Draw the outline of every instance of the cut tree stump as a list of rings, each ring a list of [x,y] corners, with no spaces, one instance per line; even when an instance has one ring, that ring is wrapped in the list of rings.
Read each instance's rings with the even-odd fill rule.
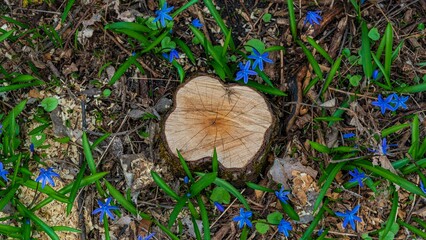
[[[254,180],[258,175],[264,165],[266,152],[269,147],[269,143],[275,123],[275,119],[268,103],[262,95],[249,87],[235,84],[226,85],[216,78],[209,76],[198,76],[181,85],[175,95],[173,107],[163,123],[162,134],[163,139],[162,154],[172,165],[173,170],[181,169],[176,150],[179,150],[192,170],[197,171],[205,170],[211,168],[211,158],[214,148],[216,148],[220,170],[219,175],[232,182],[236,185],[241,185],[245,181]]]

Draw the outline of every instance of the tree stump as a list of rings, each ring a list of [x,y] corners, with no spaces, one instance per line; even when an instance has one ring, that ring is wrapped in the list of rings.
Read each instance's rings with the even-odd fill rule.
[[[198,76],[188,81],[180,87],[175,94],[173,107],[164,121],[162,131],[163,142],[162,147],[167,152],[166,160],[171,161],[173,170],[181,169],[176,150],[179,150],[191,169],[195,171],[206,170],[211,166],[211,157],[216,147],[221,176],[237,185],[242,185],[246,181],[252,181],[257,177],[262,168],[273,130],[275,121],[269,105],[262,95],[249,87],[236,84],[225,85],[219,80],[210,76]]]

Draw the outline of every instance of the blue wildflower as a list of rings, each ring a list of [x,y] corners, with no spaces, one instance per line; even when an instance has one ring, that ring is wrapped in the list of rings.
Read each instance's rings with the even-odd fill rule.
[[[191,193],[188,192],[188,194],[187,192],[185,196],[188,198],[190,198],[192,196]]]
[[[92,212],[92,214],[95,214],[100,213],[100,223],[102,223],[105,214],[113,220],[114,220],[114,216],[111,211],[112,210],[116,210],[120,209],[116,206],[111,206],[110,203],[112,199],[112,197],[108,197],[105,202],[100,201],[102,200],[97,200],[99,207]]]
[[[289,199],[287,195],[291,192],[287,191],[284,191],[284,186],[281,186],[281,189],[279,191],[275,191],[275,194],[276,196],[282,203],[287,204],[287,202]]]
[[[170,53],[169,54],[165,53],[162,53],[162,56],[167,59],[168,59],[168,60],[171,64],[176,57],[178,59],[179,58],[179,54],[176,49],[171,49]]]
[[[316,25],[314,24],[320,25],[320,21],[322,21],[322,17],[320,15],[321,11],[317,10],[315,11],[308,11],[306,14],[305,21],[304,19],[304,24],[308,23],[307,22],[312,25]]]
[[[35,149],[35,147],[33,143],[31,143],[29,147],[31,153],[34,153]]]
[[[242,208],[240,208],[240,215],[233,218],[233,221],[235,221],[239,223],[239,227],[240,229],[244,227],[246,225],[251,228],[252,226],[252,224],[250,220],[248,219],[252,216],[252,212],[250,211],[244,211],[244,209]]]
[[[187,176],[185,176],[183,180],[185,184],[188,184],[189,182],[189,177]]]
[[[152,237],[156,234],[154,233],[152,233],[147,236],[146,237],[138,236],[137,240],[150,240],[152,238],[154,238]]]
[[[9,173],[8,171],[4,169],[3,164],[4,163],[0,162],[0,177],[4,179],[4,181],[8,182],[7,176]]]
[[[379,70],[377,69],[375,69],[372,74],[373,81],[374,80],[376,80],[377,79],[379,74]]]
[[[420,181],[420,189],[424,192],[422,193],[426,194],[426,189],[424,185],[423,181]]]
[[[258,66],[260,71],[263,71],[264,67],[263,66],[263,62],[272,63],[274,62],[272,60],[268,58],[268,53],[266,53],[260,54],[254,47],[253,49],[253,53],[247,58],[255,60],[254,61],[252,67],[253,71]]]
[[[321,229],[318,230],[317,235],[320,236],[321,236],[324,231],[325,230],[321,228]]]
[[[214,201],[214,204],[217,209],[221,212],[224,212],[224,206],[222,205],[218,202]]]
[[[401,108],[406,109],[407,109],[407,107],[405,103],[408,99],[410,97],[406,96],[405,97],[403,96],[399,97],[396,93],[394,93],[390,95],[394,97],[393,98],[391,102],[391,103],[395,104],[394,109],[395,110],[401,107]]]
[[[352,137],[356,136],[356,134],[351,132],[349,133],[347,133],[343,134],[343,138],[346,139],[352,138]]]
[[[195,19],[191,22],[192,26],[194,26],[196,28],[201,28],[203,25],[200,21],[199,19]]]
[[[289,236],[289,231],[291,231],[293,229],[290,223],[290,222],[287,221],[283,219],[282,218],[278,226],[278,231],[283,234],[287,237]]]
[[[339,217],[343,217],[344,219],[343,225],[342,223],[343,228],[347,228],[346,227],[349,222],[353,230],[356,230],[355,221],[361,222],[362,221],[361,218],[356,215],[360,207],[360,205],[358,205],[352,210],[348,210],[344,212],[346,213],[339,212],[335,212],[335,214]]]
[[[156,11],[155,12],[156,16],[154,20],[153,21],[154,23],[158,21],[160,21],[162,27],[165,27],[166,25],[166,20],[172,20],[172,17],[169,15],[167,14],[170,13],[173,9],[175,7],[167,7],[167,3],[165,2],[161,9]]]
[[[384,114],[387,109],[394,111],[395,109],[389,104],[391,103],[393,99],[393,95],[389,95],[389,96],[385,98],[387,99],[383,99],[381,94],[379,94],[378,99],[377,101],[373,101],[372,104],[373,105],[381,108],[381,113]]]
[[[0,122],[0,134],[2,134],[3,128],[3,126]]]
[[[387,155],[387,151],[389,147],[387,143],[387,139],[385,138],[383,138],[382,141],[380,149],[380,153],[383,155]]]
[[[49,168],[45,169],[44,168],[40,168],[40,173],[38,177],[37,177],[35,181],[37,182],[41,182],[42,184],[42,188],[43,190],[47,182],[52,186],[53,186],[54,188],[55,184],[53,180],[53,177],[58,177],[59,179],[60,175],[59,174],[53,171],[53,168]]]
[[[241,79],[244,79],[244,83],[247,84],[248,82],[249,75],[257,75],[256,71],[250,70],[250,61],[248,61],[244,64],[240,62],[238,66],[239,66],[240,70],[240,71],[237,72],[237,76],[235,80],[237,81]]]
[[[359,172],[357,168],[355,168],[354,171],[349,171],[349,173],[353,178],[348,182],[358,182],[358,183],[362,188],[363,186],[363,182],[362,182],[365,177],[366,177],[364,172]]]

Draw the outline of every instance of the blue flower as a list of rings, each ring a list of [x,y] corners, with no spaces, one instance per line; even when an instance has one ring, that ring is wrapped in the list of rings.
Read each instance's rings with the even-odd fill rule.
[[[173,9],[175,7],[167,7],[167,3],[165,2],[161,9],[156,11],[155,12],[156,16],[154,20],[153,21],[154,23],[158,21],[160,21],[162,27],[165,27],[166,25],[166,20],[172,20],[172,17],[169,15],[167,14],[170,13]]]
[[[0,122],[0,134],[2,134],[3,128],[3,126]]]
[[[283,219],[282,218],[278,226],[278,231],[283,234],[287,237],[289,236],[289,231],[291,231],[293,229],[290,223],[290,222],[287,221]]]
[[[391,103],[395,104],[394,109],[395,110],[399,108],[400,107],[404,109],[407,109],[407,107],[405,103],[408,99],[410,97],[406,96],[405,97],[403,96],[399,97],[396,93],[394,93],[390,95],[394,97],[393,98],[391,102]]]
[[[250,211],[244,211],[244,209],[242,208],[240,208],[240,215],[233,218],[233,221],[235,221],[239,223],[239,227],[240,229],[244,227],[246,225],[251,228],[252,226],[252,224],[250,220],[248,219],[252,216],[252,212]]]
[[[352,137],[356,136],[356,134],[351,132],[349,133],[347,133],[343,134],[343,138],[346,139],[352,138]]]
[[[375,69],[372,74],[373,81],[374,79],[375,81],[378,77],[379,71],[378,69]]]
[[[383,114],[384,114],[387,109],[394,111],[395,109],[389,104],[391,103],[393,99],[393,95],[389,95],[389,96],[385,98],[387,99],[383,99],[381,94],[379,94],[378,99],[378,101],[374,101],[373,100],[372,105],[379,107],[380,107],[382,115]]]
[[[343,228],[347,228],[346,227],[349,222],[353,230],[356,230],[355,221],[361,222],[362,221],[361,218],[356,215],[360,207],[360,205],[357,205],[354,209],[349,211],[350,210],[345,211],[345,213],[339,212],[335,212],[335,214],[339,217],[343,217],[344,219],[343,225],[342,223]]]
[[[100,200],[97,200],[99,207],[92,212],[92,214],[95,214],[100,213],[100,223],[102,223],[105,214],[113,220],[114,220],[114,216],[111,211],[112,210],[116,210],[120,209],[116,206],[111,206],[110,203],[112,199],[112,197],[108,197],[105,202],[105,203]]]
[[[253,49],[253,53],[247,58],[255,60],[254,61],[252,67],[253,71],[258,66],[260,71],[263,71],[264,67],[263,66],[263,62],[272,63],[274,62],[270,59],[266,57],[268,57],[268,53],[266,53],[260,54],[255,48],[251,48]]]
[[[33,153],[34,153],[35,149],[35,147],[33,143],[31,143],[29,147],[30,148],[30,152]]]
[[[304,24],[308,23],[307,22],[312,25],[316,25],[314,24],[320,25],[320,21],[322,21],[322,17],[320,16],[320,12],[322,11],[317,10],[315,11],[308,11],[306,14],[305,21],[304,19]]]
[[[240,70],[240,71],[237,72],[237,76],[235,80],[237,81],[243,78],[244,79],[244,83],[247,84],[248,82],[249,75],[257,75],[256,71],[250,70],[250,61],[248,61],[244,64],[240,62],[238,66],[239,66]]]
[[[279,191],[275,191],[275,194],[276,196],[282,203],[287,204],[287,202],[289,199],[287,195],[291,192],[287,191],[284,191],[284,186],[281,186],[281,189]]]
[[[199,19],[195,19],[191,22],[192,26],[194,26],[196,28],[200,28],[204,25],[203,24],[202,25]]]
[[[150,240],[155,234],[156,233],[152,233],[147,236],[146,237],[138,236],[137,240]]]
[[[0,162],[0,175],[7,183],[8,181],[7,176],[9,173],[8,171],[3,168],[3,164],[4,163]]]
[[[53,171],[53,168],[49,168],[45,169],[44,168],[40,168],[40,173],[38,177],[37,177],[35,181],[37,182],[41,182],[42,184],[42,188],[43,190],[47,182],[52,186],[53,186],[54,188],[55,184],[53,180],[53,177],[58,177],[59,179],[60,175],[59,174]]]
[[[189,177],[187,176],[185,176],[183,180],[185,184],[188,184],[189,182]]]
[[[387,155],[387,151],[389,147],[387,143],[387,139],[385,138],[383,138],[382,141],[380,149],[380,153],[383,155]]]
[[[168,59],[168,60],[170,63],[173,62],[173,61],[176,57],[177,59],[179,58],[179,54],[176,49],[171,49],[170,53],[169,54],[165,53],[162,53],[162,56],[167,59]]]
[[[321,236],[324,231],[322,228],[318,230],[317,235],[320,236]]]
[[[214,204],[217,209],[221,212],[224,212],[224,206],[222,205],[218,202],[214,201]]]
[[[366,177],[364,172],[359,172],[357,168],[355,168],[354,171],[349,171],[349,173],[353,178],[348,182],[358,182],[358,183],[362,188],[363,186],[363,182],[362,182],[365,177]]]
[[[420,181],[420,189],[424,192],[422,193],[426,194],[426,189],[424,185],[423,181]]]

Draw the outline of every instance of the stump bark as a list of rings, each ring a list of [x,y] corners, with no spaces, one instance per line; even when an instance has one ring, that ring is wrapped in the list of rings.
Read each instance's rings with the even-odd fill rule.
[[[216,78],[209,76],[198,76],[188,81],[177,90],[174,99],[174,105],[163,124],[163,146],[167,152],[167,160],[171,162],[174,170],[178,169],[179,162],[176,150],[179,150],[192,170],[201,171],[211,166],[211,158],[214,148],[216,148],[221,176],[237,185],[241,185],[245,181],[254,180],[258,175],[265,161],[265,156],[275,123],[275,119],[268,103],[262,95],[249,87],[235,84],[226,85]]]

